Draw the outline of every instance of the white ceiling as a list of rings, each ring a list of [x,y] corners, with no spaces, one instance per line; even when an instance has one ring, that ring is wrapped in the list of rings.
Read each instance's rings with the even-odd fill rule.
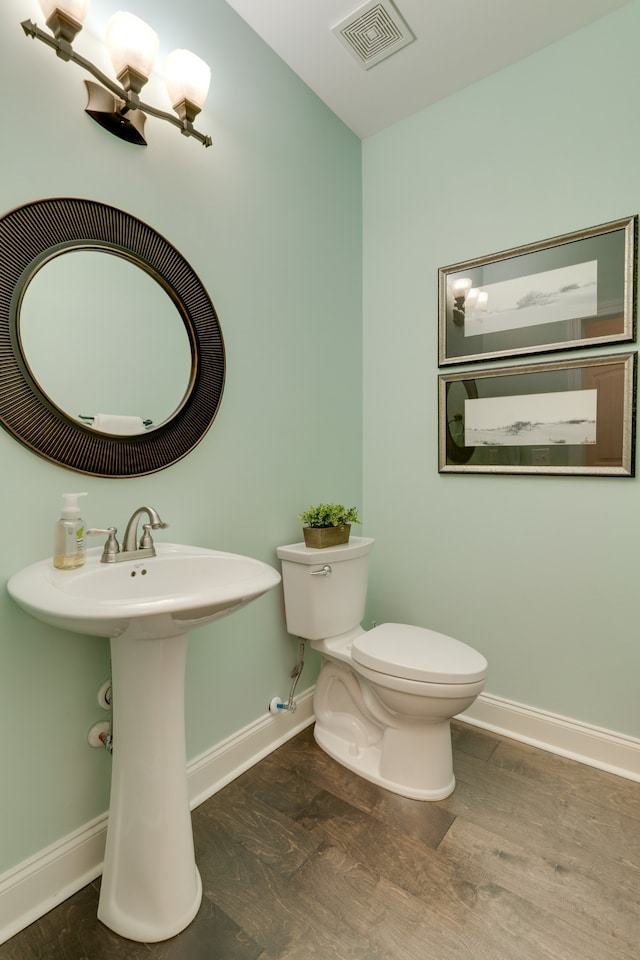
[[[411,114],[531,54],[630,2],[630,0],[395,0],[395,6],[417,38],[414,42],[366,71],[334,35],[330,28],[365,4],[363,0],[225,0],[360,138],[365,138]]]

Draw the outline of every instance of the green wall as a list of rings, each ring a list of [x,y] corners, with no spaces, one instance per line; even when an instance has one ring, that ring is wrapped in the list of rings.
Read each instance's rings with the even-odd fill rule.
[[[365,141],[362,145],[221,0],[184,0],[179,15],[170,5],[136,0],[134,11],[154,25],[161,37],[160,60],[174,46],[191,47],[212,65],[212,90],[199,126],[215,139],[209,151],[150,118],[146,150],[115,141],[86,117],[82,72],[21,35],[20,19],[42,20],[36,0],[5,0],[0,10],[0,73],[5,91],[20,90],[19,102],[6,117],[0,212],[42,196],[81,196],[117,205],[150,224],[186,255],[208,289],[220,316],[227,350],[227,383],[220,414],[202,443],[179,464],[146,478],[113,481],[84,477],[43,461],[0,430],[2,529],[0,580],[49,553],[62,492],[87,489],[86,522],[123,526],[134,507],[150,502],[171,524],[170,539],[250,554],[276,564],[275,545],[299,539],[298,512],[316,499],[362,504],[367,534],[376,537],[367,619],[411,621],[450,633],[482,650],[490,661],[489,693],[637,737],[640,649],[634,630],[637,591],[636,548],[640,524],[638,479],[437,475],[437,268],[444,265],[633,214],[639,211],[636,38],[640,29],[640,0],[554,46]],[[109,759],[86,745],[87,730],[103,716],[94,698],[109,669],[107,642],[59,632],[30,619],[0,591],[0,873],[102,813],[108,805]],[[285,632],[279,590],[232,616],[191,635],[187,683],[188,755],[194,757],[264,714],[271,696],[286,693],[297,646]],[[90,21],[101,30],[120,0],[93,0]],[[104,56],[88,27],[77,46],[85,55]],[[313,684],[317,663],[310,657],[300,689]],[[178,26],[184,12],[200,8],[200,20]],[[88,366],[101,361],[88,351],[81,358]]]
[[[21,567],[51,554],[53,529],[63,491],[89,490],[82,514],[89,525],[124,524],[133,510],[144,502],[155,506],[171,526],[160,538],[249,554],[276,565],[275,546],[302,538],[297,514],[315,499],[361,503],[361,143],[221,0],[186,0],[179,8],[136,0],[132,10],[153,25],[161,37],[160,62],[174,46],[190,47],[212,66],[212,88],[198,127],[211,134],[215,145],[209,150],[150,117],[147,149],[114,139],[86,116],[83,71],[59,60],[44,45],[25,38],[18,23],[28,17],[43,23],[37,0],[4,0],[0,9],[0,75],[5,93],[20,91],[5,116],[0,201],[2,213],[38,197],[73,196],[92,198],[124,209],[158,230],[188,259],[207,288],[219,313],[227,351],[227,385],[218,417],[202,443],[179,464],[143,479],[109,480],[85,477],[42,460],[0,429],[1,585]],[[90,726],[105,716],[96,703],[97,690],[109,674],[108,642],[50,629],[22,612],[2,589],[0,593],[0,873],[102,813],[108,806],[110,759],[85,742]],[[231,617],[194,633],[190,640],[186,697],[188,756],[196,756],[264,714],[273,695],[287,695],[298,644],[286,634],[278,589]],[[75,43],[77,50],[111,71],[88,26]],[[99,30],[120,6],[119,0],[93,0],[89,19]],[[88,348],[71,360],[95,367],[102,359]],[[312,685],[317,666],[310,659],[299,689]],[[200,7],[200,20],[190,23],[184,12]]]
[[[483,651],[490,663],[488,693],[636,737],[640,736],[638,701],[640,646],[636,632],[640,498],[638,479],[448,475],[437,473],[437,268],[638,213],[640,207],[637,42],[640,31],[640,3],[635,2],[578,33],[363,142],[364,251],[364,507],[368,533],[377,538],[370,581],[369,618],[414,622],[451,634]],[[624,352],[627,345],[600,352]]]

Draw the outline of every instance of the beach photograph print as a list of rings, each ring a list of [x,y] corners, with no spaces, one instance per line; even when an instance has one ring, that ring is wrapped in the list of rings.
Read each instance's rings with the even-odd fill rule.
[[[598,261],[592,260],[534,274],[485,285],[475,290],[470,290],[467,296],[463,336],[467,337],[596,316],[598,312],[597,281]]]
[[[587,445],[596,443],[597,389],[569,391],[512,396],[499,396],[464,400],[464,415],[465,447],[489,446],[494,447],[505,445],[518,446]]]
[[[438,268],[438,367],[492,358],[513,357],[636,340],[637,230],[639,217],[635,216]]]
[[[438,469],[440,473],[569,475],[634,477],[635,473],[636,382],[638,353],[634,351],[622,355],[600,354],[552,362],[546,361],[531,365],[519,364],[494,368],[485,367],[438,374]]]

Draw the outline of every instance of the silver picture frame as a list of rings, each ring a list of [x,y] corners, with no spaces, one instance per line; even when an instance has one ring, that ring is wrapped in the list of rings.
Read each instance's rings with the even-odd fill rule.
[[[439,366],[443,366],[614,343],[630,342],[636,340],[636,297],[637,217],[633,216],[587,229],[442,268],[438,272],[438,312]]]
[[[609,354],[576,359],[467,370],[440,374],[438,378],[439,400],[439,473],[531,474],[634,477],[635,473],[635,417],[637,353]]]

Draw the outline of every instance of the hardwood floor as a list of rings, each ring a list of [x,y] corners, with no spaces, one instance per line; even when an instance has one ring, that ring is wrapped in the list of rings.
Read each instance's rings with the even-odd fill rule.
[[[118,937],[96,921],[99,882],[84,889],[0,947],[0,960],[407,960],[634,960],[640,956],[640,785],[458,723],[453,730],[457,787],[451,798],[432,804],[402,799],[362,780],[333,761],[315,745],[310,727],[196,809],[193,818],[196,852],[204,887],[203,905],[193,924],[178,937],[160,944],[136,944]]]

